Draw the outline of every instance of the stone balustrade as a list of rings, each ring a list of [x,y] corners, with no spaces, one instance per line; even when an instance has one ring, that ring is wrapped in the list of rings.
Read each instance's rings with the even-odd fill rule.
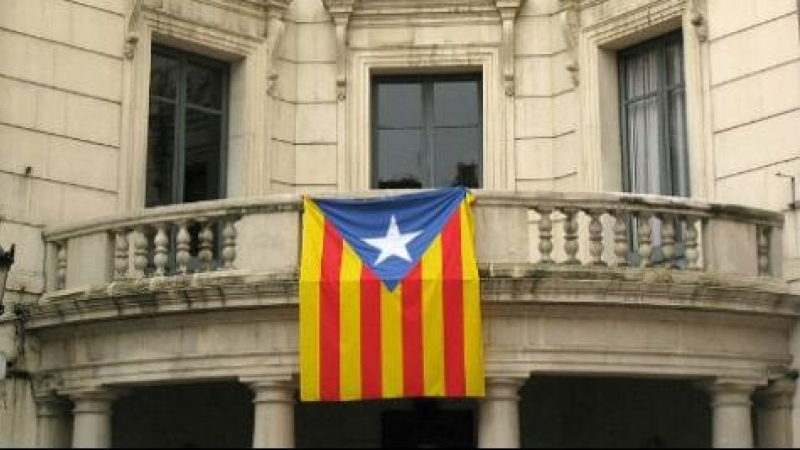
[[[717,272],[748,276],[780,276],[782,217],[779,213],[733,205],[724,205],[677,198],[614,193],[575,193],[479,191],[475,192],[476,249],[480,266],[491,270],[493,266],[514,265],[614,268],[651,268]],[[259,272],[296,272],[299,259],[301,220],[301,203],[298,195],[279,195],[255,199],[232,199],[154,208],[127,215],[104,218],[46,231],[48,290],[54,291],[113,282],[238,269]],[[353,195],[365,197],[386,194],[381,191]]]

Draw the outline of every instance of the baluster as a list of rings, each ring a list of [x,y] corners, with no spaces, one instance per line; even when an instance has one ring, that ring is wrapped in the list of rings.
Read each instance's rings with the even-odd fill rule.
[[[540,207],[536,210],[540,215],[540,220],[538,225],[539,229],[539,244],[540,258],[539,263],[546,264],[551,264],[554,262],[551,256],[551,253],[553,249],[552,236],[552,222],[551,217],[552,209]]]
[[[119,229],[115,231],[115,259],[114,263],[115,271],[114,279],[117,280],[124,279],[127,275],[129,267],[129,251],[128,232],[124,229]]]
[[[167,232],[168,223],[161,223],[157,225],[157,231],[154,240],[155,249],[154,254],[155,276],[165,276],[167,271],[169,238]]]
[[[614,240],[615,244],[614,251],[616,259],[616,267],[625,267],[629,264],[627,260],[628,254],[628,219],[629,217],[627,213],[623,211],[617,211],[615,215],[614,234]]]
[[[234,263],[236,255],[236,232],[234,224],[234,218],[227,218],[224,223],[223,234],[223,246],[222,255],[224,267],[226,269],[234,269]]]
[[[602,210],[590,210],[588,213],[591,219],[589,227],[589,236],[590,246],[589,248],[591,256],[591,265],[600,266],[606,265],[606,263],[602,261],[602,255],[604,248],[602,240],[602,235],[603,227],[600,219],[604,211]]]
[[[685,219],[686,225],[685,240],[687,267],[688,270],[695,270],[699,269],[698,264],[699,255],[698,250],[698,244],[697,240],[698,234],[696,226],[697,218],[688,215]]]
[[[771,230],[769,226],[757,226],[757,241],[758,263],[758,274],[761,276],[769,275],[769,233]]]
[[[580,262],[576,256],[579,248],[578,240],[578,224],[576,218],[577,210],[570,208],[564,208],[561,212],[565,215],[564,228],[565,237],[564,248],[567,257],[563,264],[569,265],[580,264]]]
[[[148,262],[148,250],[149,243],[147,237],[145,228],[142,226],[134,228],[134,275],[136,278],[140,278],[144,277]]]
[[[201,225],[201,230],[199,234],[199,251],[198,258],[199,258],[202,271],[211,271],[213,259],[213,247],[214,235],[212,227],[212,221],[204,218],[199,220]]]
[[[652,263],[651,259],[652,253],[652,235],[651,237],[652,229],[650,219],[650,214],[645,212],[639,212],[637,216],[639,220],[638,227],[638,236],[639,246],[638,250],[640,261],[640,267],[651,267]]]
[[[66,286],[67,260],[67,256],[66,241],[62,241],[56,244],[58,249],[57,252],[57,262],[56,279],[57,289],[64,289]]]
[[[176,259],[178,266],[178,272],[182,274],[187,274],[189,270],[188,265],[190,261],[190,249],[191,237],[188,230],[188,220],[183,220],[177,223],[178,227],[178,231],[176,239]]]
[[[661,248],[664,260],[664,268],[673,268],[674,264],[675,246],[675,235],[674,216],[667,214],[663,214],[660,216],[661,220]]]

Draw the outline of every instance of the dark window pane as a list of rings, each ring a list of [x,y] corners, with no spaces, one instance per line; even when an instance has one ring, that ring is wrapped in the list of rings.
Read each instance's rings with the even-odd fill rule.
[[[666,47],[667,82],[669,87],[682,84],[684,79],[683,68],[682,47],[680,43],[673,43]]]
[[[187,66],[186,80],[187,86],[187,100],[189,104],[196,105],[219,110],[222,106],[222,72],[220,69],[207,67],[189,62]]]
[[[688,163],[688,150],[686,138],[685,107],[684,90],[676,90],[670,94],[669,101],[669,115],[668,119],[670,124],[669,133],[670,154],[673,155],[672,167],[673,175],[672,195],[689,196]]]
[[[151,86],[150,91],[152,95],[174,99],[176,98],[179,73],[179,65],[177,60],[172,56],[153,53],[151,60]]]
[[[422,154],[420,146],[422,137],[422,131],[410,129],[411,130],[378,130],[376,138],[378,147],[380,150],[377,154],[377,179],[379,188],[422,188],[424,178],[421,172],[421,162]]]
[[[373,154],[374,186],[380,188],[399,188],[440,187],[458,185],[480,187],[482,176],[482,85],[480,75],[377,77],[372,91],[375,104],[373,121]]]
[[[173,195],[173,187],[175,147],[175,105],[167,102],[156,100],[151,100],[149,108],[148,127],[148,143],[146,185],[146,207],[157,206],[172,203]]]
[[[221,117],[216,114],[197,111],[189,108],[186,112],[185,149],[184,201],[189,202],[219,198],[220,191],[221,133]]]
[[[422,85],[418,83],[406,83],[393,82],[377,84],[377,99],[378,111],[377,124],[379,128],[411,128],[421,126],[423,118],[422,93]]]
[[[151,80],[146,192],[146,207],[219,198],[222,196],[224,146],[226,119],[224,108],[227,86],[227,65],[174,49],[154,46],[151,69]]]
[[[477,79],[468,81],[449,81],[433,82],[434,126],[477,125],[481,119],[479,92],[479,85]]]
[[[462,185],[468,187],[479,187],[481,161],[480,146],[481,136],[478,128],[441,128],[435,130],[434,137],[435,147],[434,156],[434,174],[433,187],[445,187]]]

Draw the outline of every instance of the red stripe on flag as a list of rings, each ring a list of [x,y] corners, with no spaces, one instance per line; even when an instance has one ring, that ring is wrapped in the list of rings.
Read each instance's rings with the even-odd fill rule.
[[[456,209],[442,231],[443,286],[444,314],[445,391],[447,396],[464,396],[466,392],[465,359],[464,348],[464,312],[461,240],[461,229],[459,209]]]
[[[361,365],[362,397],[366,399],[376,399],[382,397],[382,371],[381,348],[381,288],[380,281],[367,266],[363,264],[361,275]]]
[[[410,270],[402,282],[402,322],[404,395],[408,397],[424,396],[423,330],[422,317],[422,305],[421,264],[418,264]]]
[[[334,227],[326,220],[325,227],[321,265],[320,302],[320,393],[322,400],[335,401],[340,399],[340,293],[339,286],[343,245],[343,241]]]

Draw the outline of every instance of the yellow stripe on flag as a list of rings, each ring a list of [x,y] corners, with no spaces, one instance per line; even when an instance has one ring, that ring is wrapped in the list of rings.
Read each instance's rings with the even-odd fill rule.
[[[361,398],[361,338],[360,319],[361,315],[360,306],[360,282],[362,262],[346,241],[343,246],[343,250],[340,280],[340,318],[341,322],[340,333],[340,392],[341,400],[352,400]]]
[[[480,397],[484,396],[484,378],[482,334],[479,277],[474,250],[474,225],[472,212],[469,204],[472,200],[472,196],[468,194],[467,200],[463,202],[459,209],[461,216],[461,228],[462,266],[464,285],[464,322],[466,391],[466,395]]]
[[[383,398],[395,398],[402,397],[404,393],[403,374],[402,298],[402,284],[398,284],[393,291],[389,291],[383,283],[381,283],[381,345]]]
[[[445,392],[444,379],[444,342],[443,329],[444,325],[443,312],[442,256],[441,237],[437,236],[422,258],[422,286],[423,320],[424,382],[425,396],[444,396]]]
[[[320,399],[319,321],[320,283],[321,270],[320,263],[322,256],[324,233],[324,218],[318,207],[308,199],[304,199],[303,246],[300,270],[299,291],[300,303],[299,307],[300,323],[300,351],[301,397],[302,401],[315,401]]]

